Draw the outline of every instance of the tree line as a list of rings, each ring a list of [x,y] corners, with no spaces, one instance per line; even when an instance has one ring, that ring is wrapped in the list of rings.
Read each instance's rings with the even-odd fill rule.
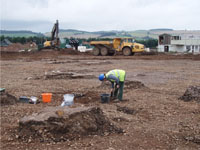
[[[19,43],[24,44],[30,42],[35,42],[37,44],[43,44],[46,40],[50,40],[50,37],[40,37],[36,36],[30,37],[15,37],[3,36],[4,35],[0,36],[0,41],[4,41],[2,40],[7,39],[11,42],[14,43]],[[140,43],[145,45],[145,47],[154,48],[158,45],[158,41],[157,39],[153,39],[149,38],[151,39],[139,40],[135,40],[135,42]],[[96,41],[105,40],[111,41],[113,39],[109,38],[90,38],[86,39],[82,38],[75,38],[79,41],[79,45],[80,44],[84,42]],[[69,39],[71,38],[64,38],[67,44],[68,42],[69,44]]]
[[[31,37],[17,37],[3,36],[4,35],[0,36],[0,41],[4,41],[2,40],[7,39],[11,42],[14,43],[19,43],[24,44],[30,42],[35,42],[37,44],[41,44],[47,39],[48,39],[50,38],[42,37],[35,36]]]

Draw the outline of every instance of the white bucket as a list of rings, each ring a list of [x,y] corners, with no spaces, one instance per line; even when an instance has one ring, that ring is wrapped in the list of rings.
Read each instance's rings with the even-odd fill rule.
[[[34,104],[38,103],[37,102],[37,97],[31,96],[30,98],[30,102]]]
[[[60,105],[63,106],[69,106],[74,104],[74,94],[66,94],[62,97],[64,97],[64,100],[62,104]]]

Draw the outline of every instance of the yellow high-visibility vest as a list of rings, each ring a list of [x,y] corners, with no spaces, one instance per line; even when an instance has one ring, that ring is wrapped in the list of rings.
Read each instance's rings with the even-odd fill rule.
[[[124,82],[125,78],[125,76],[126,72],[123,70],[117,69],[113,69],[115,70],[112,70],[107,73],[106,72],[106,77],[107,79],[110,74],[111,74],[118,78],[120,82]],[[113,80],[113,82],[114,82],[114,81]]]

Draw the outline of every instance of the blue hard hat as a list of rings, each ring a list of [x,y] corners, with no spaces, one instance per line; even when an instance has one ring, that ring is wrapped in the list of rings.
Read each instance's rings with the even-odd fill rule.
[[[104,80],[104,74],[100,74],[99,76],[99,80],[102,81]]]

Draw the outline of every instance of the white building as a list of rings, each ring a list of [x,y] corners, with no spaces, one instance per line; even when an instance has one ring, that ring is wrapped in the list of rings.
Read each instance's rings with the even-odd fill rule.
[[[200,34],[199,32],[189,31],[185,31],[181,32],[167,33],[159,35],[158,46],[158,51],[161,52],[181,52],[196,53],[200,53]]]

